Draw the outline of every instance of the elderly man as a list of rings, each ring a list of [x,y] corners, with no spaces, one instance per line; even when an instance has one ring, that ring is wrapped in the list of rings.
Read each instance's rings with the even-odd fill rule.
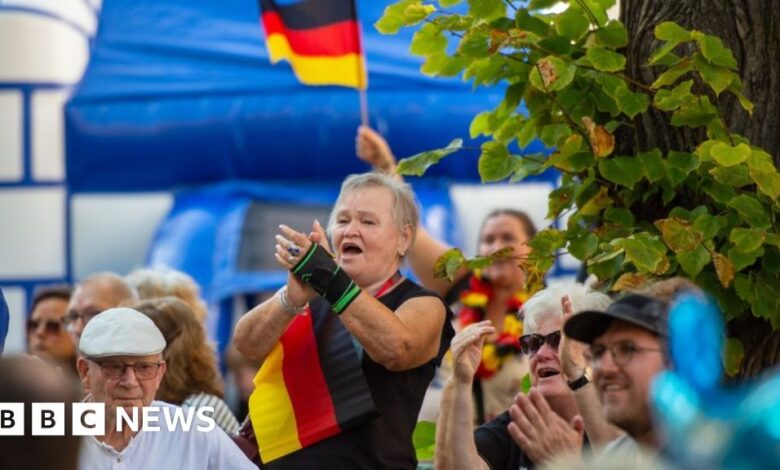
[[[638,294],[629,294],[611,305],[605,310],[585,311],[575,315],[565,323],[564,332],[569,338],[591,345],[586,357],[592,369],[593,380],[606,420],[628,434],[613,441],[604,449],[603,458],[611,460],[617,459],[626,464],[639,464],[640,455],[638,445],[648,450],[659,447],[651,416],[649,395],[651,380],[667,366],[666,342],[668,307],[666,302]]]
[[[138,415],[143,415],[138,408],[152,406],[174,410],[178,407],[162,402],[153,401],[166,370],[166,365],[161,354],[166,345],[163,335],[149,318],[136,310],[125,308],[114,308],[101,313],[89,322],[82,332],[79,348],[80,355],[77,366],[88,401],[105,404],[105,434],[101,436],[86,436],[80,458],[80,469],[128,468],[245,469],[255,468],[228,436],[218,426],[209,431],[200,431],[194,425],[186,432],[181,425],[169,430],[163,417],[159,416],[159,430],[134,430],[128,424],[117,430],[118,409],[122,408],[125,413],[132,415],[134,407]]]
[[[66,326],[73,339],[74,344],[78,344],[82,332],[87,323],[97,314],[110,308],[132,304],[138,300],[137,295],[122,277],[110,272],[103,272],[89,276],[80,283],[75,290],[70,300],[67,313],[64,320]]]
[[[481,358],[482,343],[485,337],[496,332],[489,321],[475,324],[463,330],[452,341],[454,372],[444,388],[437,431],[435,467],[439,469],[468,469],[515,470],[541,464],[553,458],[548,449],[558,449],[562,452],[579,452],[583,444],[583,429],[589,427],[579,413],[571,388],[578,385],[567,382],[561,372],[558,350],[564,313],[562,300],[568,297],[576,310],[605,308],[611,300],[605,295],[588,289],[581,285],[561,285],[545,289],[536,294],[523,305],[525,335],[520,338],[523,351],[530,356],[532,390],[529,397],[520,395],[510,409],[473,432],[472,382]]]

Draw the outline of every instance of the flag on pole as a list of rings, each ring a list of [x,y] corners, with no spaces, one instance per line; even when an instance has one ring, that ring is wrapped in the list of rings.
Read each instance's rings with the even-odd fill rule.
[[[263,363],[254,381],[256,387],[249,399],[249,413],[262,462],[267,463],[363,423],[376,415],[373,400],[361,367],[361,360],[356,351],[351,335],[333,312],[320,310],[320,314],[297,315]]]
[[[275,63],[286,59],[291,65],[300,82],[310,85],[338,85],[362,89],[367,88],[367,78],[354,0],[259,0],[262,22],[265,30],[267,46],[271,62]]]

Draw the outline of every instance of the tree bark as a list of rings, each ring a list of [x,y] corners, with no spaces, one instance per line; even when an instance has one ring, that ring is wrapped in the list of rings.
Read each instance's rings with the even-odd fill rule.
[[[629,76],[643,83],[652,83],[656,76],[656,70],[645,65],[649,56],[660,44],[654,37],[655,26],[664,21],[674,21],[687,29],[695,29],[721,38],[726,46],[733,51],[744,86],[744,93],[755,105],[752,118],[740,107],[736,99],[727,93],[722,94],[718,101],[730,131],[744,136],[774,156],[776,166],[780,166],[780,62],[780,13],[774,0],[620,0],[621,18],[628,31],[630,42],[626,49],[627,62],[626,71]],[[752,376],[780,362],[780,331],[773,332],[769,322],[753,317],[734,320],[728,325],[730,334],[741,339],[746,352],[739,376]],[[692,150],[703,138],[703,131],[674,127],[669,124],[669,116],[654,109],[636,119],[638,148],[642,150],[658,147],[664,152],[671,149]],[[634,148],[633,135],[618,134],[617,149]]]

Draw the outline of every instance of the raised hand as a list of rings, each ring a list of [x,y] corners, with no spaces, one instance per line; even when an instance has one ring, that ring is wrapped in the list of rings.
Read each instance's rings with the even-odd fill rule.
[[[573,339],[567,338],[562,329],[561,340],[559,346],[559,358],[564,376],[569,380],[574,380],[580,377],[584,373],[586,365],[586,360],[584,356],[584,349],[586,345]],[[564,295],[561,300],[564,324],[573,314],[573,310],[570,296]]]
[[[528,396],[520,394],[515,398],[515,403],[509,409],[512,421],[508,426],[508,432],[515,442],[537,466],[556,458],[570,454],[580,456],[584,432],[584,423],[582,417],[578,415],[574,417],[570,423],[566,421],[551,409],[545,398],[536,390],[531,390]]]
[[[482,359],[482,349],[485,338],[490,335],[496,332],[490,321],[486,320],[481,322],[470,325],[456,335],[451,342],[451,349],[454,367],[454,378],[462,383],[468,383],[472,381]]]
[[[394,172],[396,160],[386,140],[379,134],[370,128],[365,126],[359,126],[356,138],[356,153],[359,158],[381,172],[390,173]]]
[[[279,225],[280,233],[275,236],[276,242],[274,255],[278,263],[288,271],[296,265],[305,254],[314,242],[304,234],[296,231],[285,225]],[[298,279],[292,273],[288,273],[287,298],[293,306],[298,307],[304,305],[313,298],[317,296],[316,292]]]

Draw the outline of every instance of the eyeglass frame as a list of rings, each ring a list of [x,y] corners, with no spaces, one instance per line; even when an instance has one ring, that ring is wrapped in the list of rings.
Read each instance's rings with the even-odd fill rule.
[[[80,312],[69,311],[65,315],[62,320],[63,324],[67,330],[71,331],[75,328],[75,324],[79,319],[85,325],[93,318],[103,312],[97,311],[84,313]]]
[[[557,351],[562,337],[562,330],[557,330],[545,335],[538,334],[536,333],[523,335],[518,338],[522,351],[530,357],[535,355],[546,343],[553,349]],[[531,347],[526,348],[524,338],[540,338],[541,342],[535,350],[531,350]],[[557,336],[557,340],[553,341],[557,344],[553,344],[550,338]]]
[[[133,373],[136,379],[140,381],[147,381],[156,378],[162,365],[163,365],[165,361],[151,362],[147,361],[130,364],[118,361],[103,361],[95,359],[88,359],[92,362],[98,365],[102,377],[107,380],[121,380],[124,376],[128,368],[133,369]],[[135,367],[140,365],[152,365],[156,366],[154,373],[150,376],[145,378],[140,376]],[[107,363],[120,364],[123,366],[119,375],[115,377],[108,374],[105,367]]]
[[[65,327],[64,322],[62,319],[58,321],[49,319],[47,320],[28,318],[25,324],[27,335],[37,331],[39,329],[40,325],[44,325],[44,332],[48,334],[55,335],[59,334]],[[56,325],[56,328],[53,330],[49,328],[49,325]]]
[[[631,361],[637,353],[648,352],[663,352],[663,348],[652,348],[639,346],[630,341],[621,341],[609,346],[602,346],[604,349],[599,358],[595,358],[592,353],[594,345],[591,345],[590,349],[584,352],[585,358],[591,368],[599,367],[605,353],[609,350],[613,363],[618,366],[622,367],[631,362]],[[626,356],[626,352],[615,354],[615,348],[630,346],[631,350]],[[624,359],[618,359],[618,356],[624,357]]]

